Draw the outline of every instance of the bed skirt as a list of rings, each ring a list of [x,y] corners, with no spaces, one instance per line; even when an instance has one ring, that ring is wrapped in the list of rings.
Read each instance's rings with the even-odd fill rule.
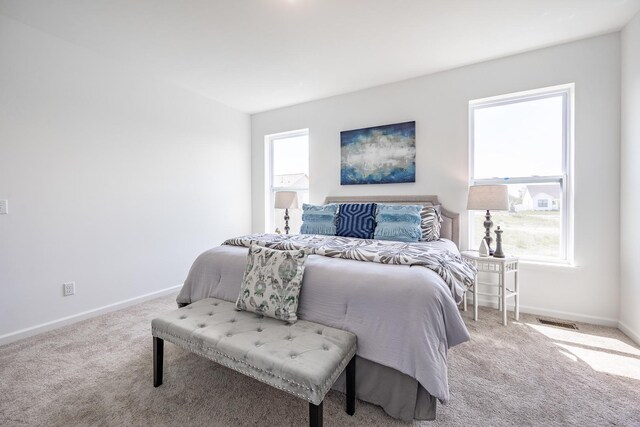
[[[429,394],[415,379],[392,368],[387,367],[357,356],[356,397],[361,400],[380,406],[391,417],[405,421],[420,420],[435,420],[436,414],[437,399]],[[344,371],[332,388],[344,393],[346,388]]]

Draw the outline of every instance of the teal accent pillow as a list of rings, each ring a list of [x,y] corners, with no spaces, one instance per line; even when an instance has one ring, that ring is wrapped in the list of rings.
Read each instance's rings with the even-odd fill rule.
[[[378,208],[376,217],[377,225],[374,234],[374,239],[407,242],[417,242],[422,238],[421,217],[422,205],[396,205],[378,204]]]
[[[302,218],[303,222],[300,233],[307,234],[336,235],[336,217],[338,206],[336,203],[324,205],[313,205],[304,203],[302,207],[303,211]]]

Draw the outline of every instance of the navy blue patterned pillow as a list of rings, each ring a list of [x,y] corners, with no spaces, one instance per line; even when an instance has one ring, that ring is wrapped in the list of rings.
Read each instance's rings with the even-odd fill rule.
[[[376,203],[349,203],[340,205],[338,213],[337,236],[370,239],[374,238],[375,223]]]

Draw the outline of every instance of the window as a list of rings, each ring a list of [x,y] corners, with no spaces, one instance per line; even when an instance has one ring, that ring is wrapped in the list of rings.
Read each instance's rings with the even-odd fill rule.
[[[571,109],[573,84],[540,90],[469,102],[470,134],[470,185],[495,184],[507,184],[509,192],[509,211],[492,211],[494,226],[500,225],[503,230],[503,246],[505,253],[519,256],[524,259],[550,261],[571,261],[572,255],[571,141],[572,123]],[[477,249],[484,234],[484,212],[474,211],[469,214],[469,246]]]
[[[265,152],[267,177],[266,202],[266,213],[265,224],[267,232],[273,232],[277,229],[283,233],[285,225],[284,217],[285,213],[283,209],[274,209],[275,193],[279,191],[297,191],[300,209],[294,210],[289,210],[290,220],[289,219],[290,233],[294,234],[299,233],[301,222],[301,204],[308,202],[309,194],[309,160],[308,129],[269,135],[265,137]]]

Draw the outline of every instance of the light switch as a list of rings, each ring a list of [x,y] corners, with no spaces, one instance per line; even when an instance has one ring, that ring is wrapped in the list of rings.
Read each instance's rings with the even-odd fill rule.
[[[8,200],[0,200],[0,214],[8,214]]]

